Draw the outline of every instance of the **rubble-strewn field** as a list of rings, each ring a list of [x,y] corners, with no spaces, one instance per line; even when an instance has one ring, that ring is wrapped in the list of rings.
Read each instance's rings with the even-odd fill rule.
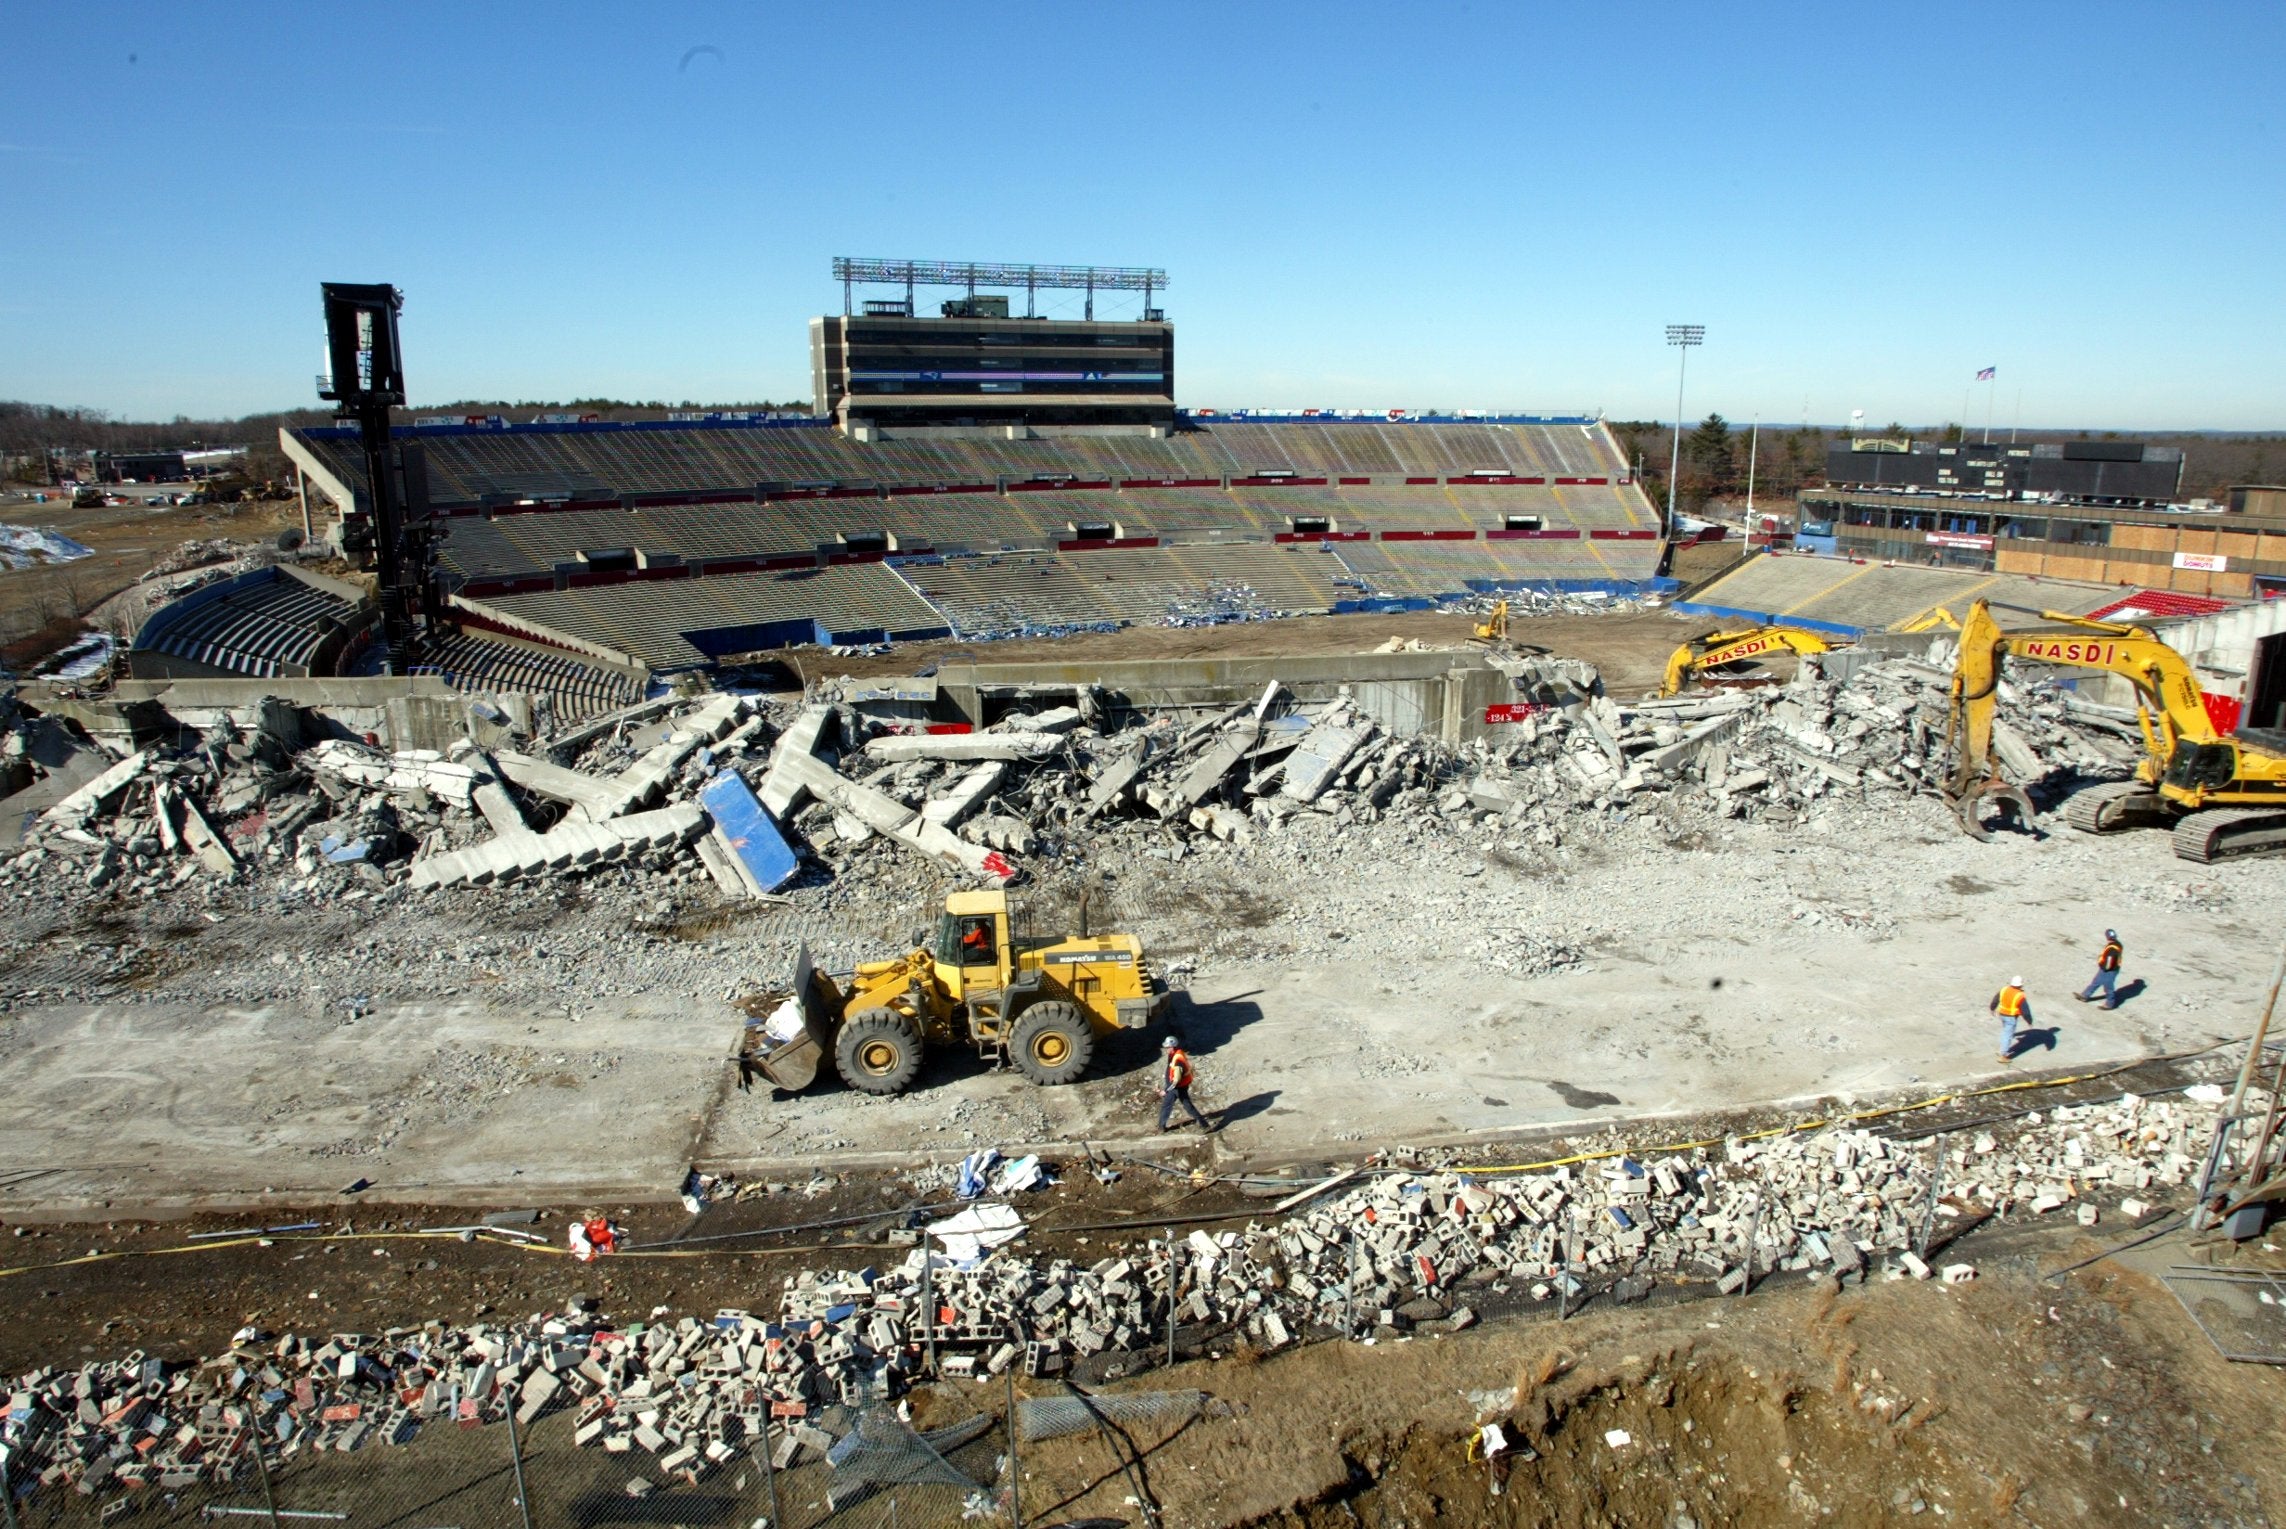
[[[115,759],[18,718],[11,757],[47,794],[25,847],[0,865],[0,1192],[50,1220],[12,1239],[10,1364],[56,1490],[209,1485],[238,1432],[261,1426],[291,1473],[410,1471],[513,1407],[594,1492],[722,1493],[751,1511],[753,1430],[774,1398],[792,1481],[823,1504],[832,1479],[805,1458],[855,1425],[835,1407],[910,1399],[921,1427],[991,1408],[999,1390],[922,1380],[930,1305],[952,1367],[1210,1391],[1219,1408],[1139,1443],[1166,1523],[2006,1521],[2256,1521],[2271,1473],[2200,1418],[2275,1403],[2219,1363],[2161,1286],[2113,1267],[2035,1287],[2031,1253],[2150,1227],[2181,1202],[2213,1125],[2213,1094],[2034,1094],[1931,1144],[1850,1131],[1753,1140],[1745,1123],[1940,1093],[1999,1071],[1986,998],[2021,973],[2035,1005],[2014,1068],[2050,1076],[2208,1048],[2250,1026],[2286,885],[2286,863],[2177,861],[2164,833],[1962,835],[1936,796],[1943,670],[1896,657],[1772,689],[1634,701],[1562,655],[1502,654],[1525,720],[1460,748],[1391,729],[1353,698],[1136,715],[1075,693],[968,735],[932,736],[828,683],[803,696],[688,696],[532,739],[479,712],[462,749],[392,754],[262,717]],[[1081,1085],[1045,1090],[946,1053],[904,1098],[736,1090],[729,1054],[805,946],[830,967],[904,948],[950,886],[1007,878],[1039,930],[1077,918],[1134,930],[1169,981],[1218,1136],[1156,1137],[1152,1033],[1119,1037]],[[2031,682],[2004,697],[2001,747],[2046,806],[2133,761],[2132,722]],[[960,1155],[1040,1146],[1063,1182],[1005,1197],[1031,1234],[973,1271],[924,1260],[921,1228],[957,1210]],[[1028,1454],[1027,1517],[1137,1512],[1099,1439]],[[732,776],[782,823],[799,867],[763,897],[703,803]],[[406,1235],[509,1205],[537,1205],[544,1249]],[[565,1262],[566,1214],[602,1200],[646,1256]],[[2114,1012],[2072,1003],[2107,925],[2128,942],[2126,1001]],[[1512,1140],[1555,1132],[1605,1155],[1531,1174],[1449,1172],[1533,1156]],[[693,1164],[717,1178],[702,1214],[668,1200]],[[190,1233],[291,1226],[319,1223],[177,1255]],[[1369,1170],[1277,1213],[1272,1200],[1348,1167]],[[1151,1378],[1171,1307],[1185,1367]],[[1487,1421],[1512,1445],[1488,1468],[1467,1446]],[[1685,628],[1624,617],[1645,655]],[[1677,1154],[1642,1151],[1698,1128],[1716,1142]],[[153,1224],[153,1206],[243,1208]]]

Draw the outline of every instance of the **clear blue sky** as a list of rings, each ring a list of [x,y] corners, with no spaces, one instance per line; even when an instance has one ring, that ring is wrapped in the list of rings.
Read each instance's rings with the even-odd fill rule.
[[[1958,416],[1973,371],[1997,365],[1997,416],[2053,425],[2286,429],[2286,184],[2278,71],[2286,9],[2274,3],[1849,6],[1440,4],[909,6],[605,6],[15,5],[6,24],[11,97],[0,127],[0,395],[139,415],[212,414],[314,403],[321,279],[396,282],[415,398],[807,397],[806,317],[839,308],[834,253],[1164,265],[1184,405],[1602,407],[1616,417],[1664,417],[1675,405],[1665,322],[1703,321],[1687,412],[1927,423]]]

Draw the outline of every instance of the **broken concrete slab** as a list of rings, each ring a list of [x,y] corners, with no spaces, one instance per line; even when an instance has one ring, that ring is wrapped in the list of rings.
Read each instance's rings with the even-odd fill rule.
[[[948,827],[956,827],[996,792],[1007,773],[1007,764],[996,759],[976,763],[947,791],[924,802],[921,810],[924,819]]]
[[[990,814],[972,821],[962,832],[963,838],[1009,854],[1028,854],[1034,846],[1034,837],[1030,826],[1019,819],[999,814]]]
[[[679,803],[656,810],[622,816],[601,824],[567,821],[546,833],[509,836],[466,849],[441,854],[413,862],[407,884],[416,889],[462,883],[483,884],[672,848],[699,831],[707,818],[696,803]]]
[[[1036,760],[1048,757],[1065,745],[1062,734],[1045,732],[968,733],[964,734],[908,734],[879,736],[866,743],[865,754],[886,763],[926,759],[961,762],[987,760],[998,761]]]
[[[136,779],[150,766],[152,756],[148,750],[130,754],[63,798],[40,816],[42,822],[56,827],[80,827],[106,809]]]
[[[644,755],[609,783],[616,796],[600,812],[603,818],[614,817],[658,799],[670,778],[697,749],[720,739],[737,725],[748,704],[744,696],[724,694],[709,699],[688,716],[674,723],[667,736],[647,750]],[[597,815],[596,807],[583,808],[592,818]]]
[[[1285,784],[1280,794],[1289,800],[1306,805],[1313,802],[1329,787],[1351,756],[1373,732],[1373,723],[1331,713],[1314,724],[1285,762],[1284,770]]]
[[[832,739],[837,729],[836,714],[832,706],[807,705],[783,731],[774,747],[771,766],[759,794],[760,802],[773,818],[782,822],[804,796],[806,776],[796,768],[796,762],[805,759],[814,763],[832,758]]]
[[[771,779],[782,780],[798,801],[802,795],[809,795],[861,821],[865,825],[955,869],[981,877],[1004,878],[1013,874],[1013,867],[997,852],[965,841],[943,825],[923,820],[920,813],[886,794],[842,777],[830,764],[803,753],[787,751],[772,766]]]
[[[338,739],[327,739],[302,756],[309,768],[360,786],[403,796],[420,790],[464,808],[470,807],[477,774],[469,766],[451,761],[437,750],[415,749],[388,753]]]
[[[577,815],[595,822],[612,814],[610,810],[625,798],[605,780],[517,752],[501,750],[490,755],[503,778],[529,793],[569,805]]]

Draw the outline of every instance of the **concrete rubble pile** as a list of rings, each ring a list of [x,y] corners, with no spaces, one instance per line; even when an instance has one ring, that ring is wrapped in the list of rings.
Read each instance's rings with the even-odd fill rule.
[[[714,822],[697,798],[717,776],[734,771],[772,737],[767,719],[743,696],[725,695],[652,703],[584,725],[562,739],[530,741],[505,731],[482,702],[471,706],[470,737],[449,750],[383,750],[360,740],[331,736],[306,745],[295,708],[266,700],[246,727],[222,722],[177,747],[147,746],[117,761],[75,740],[51,719],[16,718],[6,748],[42,768],[23,772],[29,784],[53,780],[55,800],[28,818],[24,847],[0,872],[11,885],[66,873],[93,889],[146,890],[244,873],[308,880],[330,869],[350,887],[476,885],[626,863],[693,877],[711,873],[744,896],[769,889],[731,869],[741,855],[689,851]]]
[[[918,894],[933,871],[992,886],[1024,877],[1028,865],[1131,864],[1139,855],[1178,861],[1194,843],[1215,841],[1241,853],[1289,825],[1500,826],[1519,848],[1548,847],[1643,811],[1793,824],[1828,803],[1934,793],[1944,771],[1947,671],[1936,664],[1856,650],[1811,659],[1785,688],[1700,691],[1669,700],[1619,701],[1578,661],[1491,653],[1513,686],[1507,722],[1461,747],[1377,719],[1351,691],[1301,701],[1274,683],[1250,703],[1125,712],[1082,685],[974,731],[948,731],[905,707],[867,708],[855,681],[823,685],[807,703],[772,708],[732,693],[660,699],[533,741],[470,708],[469,736],[446,751],[383,751],[347,737],[307,744],[293,708],[265,702],[249,723],[115,761],[66,737],[53,720],[15,718],[6,745],[15,774],[54,782],[0,884],[146,891],[249,871],[342,890],[482,885],[628,865],[675,881],[711,881],[733,899],[769,894],[793,880],[805,858],[828,873]],[[2013,779],[2029,784],[2061,773],[2117,779],[2141,752],[2134,717],[2043,684],[2004,682],[1994,748]]]
[[[372,1336],[268,1337],[246,1328],[222,1357],[191,1366],[145,1356],[34,1371],[15,1380],[4,1423],[19,1479],[84,1493],[138,1485],[172,1488],[228,1479],[255,1437],[279,1455],[408,1443],[431,1421],[475,1426],[570,1411],[575,1444],[627,1456],[658,1483],[694,1482],[765,1443],[781,1468],[825,1454],[852,1425],[852,1409],[894,1398],[927,1373],[978,1380],[1007,1371],[1109,1378],[1147,1368],[1166,1343],[1169,1318],[1190,1338],[1238,1335],[1267,1350],[1312,1337],[1412,1328],[1453,1332],[1477,1320],[1471,1301],[1519,1293],[1533,1301],[1568,1300],[1594,1285],[1628,1301],[1667,1281],[1711,1282],[1726,1295],[1780,1270],[1821,1278],[1928,1278],[1938,1272],[1920,1254],[1949,1222],[1972,1215],[2138,1220],[2195,1178],[2217,1116],[2221,1090],[2205,1086],[2184,1100],[2133,1097],[2031,1114],[2010,1132],[1962,1132],[1908,1145],[1847,1127],[1522,1174],[1387,1171],[1279,1221],[1128,1246],[1087,1264],[993,1252],[959,1262],[920,1246],[890,1267],[788,1275],[774,1322],[742,1311],[618,1328],[583,1310],[452,1329],[438,1322]],[[1944,1278],[1973,1278],[1971,1265],[1953,1264]]]
[[[1488,815],[1546,827],[1543,843],[1559,838],[1558,816],[1581,811],[1638,811],[1663,804],[1698,809],[1719,818],[1798,820],[1823,801],[1935,794],[1945,776],[1949,669],[1914,660],[1845,653],[1805,661],[1793,684],[1775,689],[1701,691],[1670,699],[1621,702],[1602,695],[1536,712],[1515,725],[1501,742],[1472,744],[1467,761],[1474,774],[1439,801],[1447,814]],[[2013,782],[2030,786],[2062,773],[2119,779],[2142,754],[2134,713],[2088,703],[2052,685],[2002,682],[1994,747]],[[1828,667],[1848,677],[1827,678]]]

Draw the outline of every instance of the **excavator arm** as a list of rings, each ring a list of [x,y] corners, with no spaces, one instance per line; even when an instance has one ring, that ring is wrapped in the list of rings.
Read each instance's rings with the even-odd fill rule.
[[[2001,628],[1984,600],[1978,600],[1960,623],[1959,649],[1951,691],[1948,743],[1955,753],[1945,792],[1969,833],[1982,839],[1981,812],[1987,802],[2013,805],[2029,823],[2033,810],[2022,790],[2002,779],[1991,746],[2002,657],[2012,655],[2029,660],[2119,674],[2134,684],[2147,755],[2137,774],[2147,788],[2159,788],[2181,745],[2218,743],[2196,676],[2179,654],[2144,627],[2096,621],[2057,611],[2040,611],[2041,618],[2064,628],[2011,632]]]
[[[1692,639],[1675,648],[1668,661],[1661,696],[1672,696],[1680,691],[1689,676],[1784,649],[1803,655],[1828,652],[1834,645],[1827,637],[1806,629],[1781,626],[1768,626],[1730,631],[1714,631]]]

